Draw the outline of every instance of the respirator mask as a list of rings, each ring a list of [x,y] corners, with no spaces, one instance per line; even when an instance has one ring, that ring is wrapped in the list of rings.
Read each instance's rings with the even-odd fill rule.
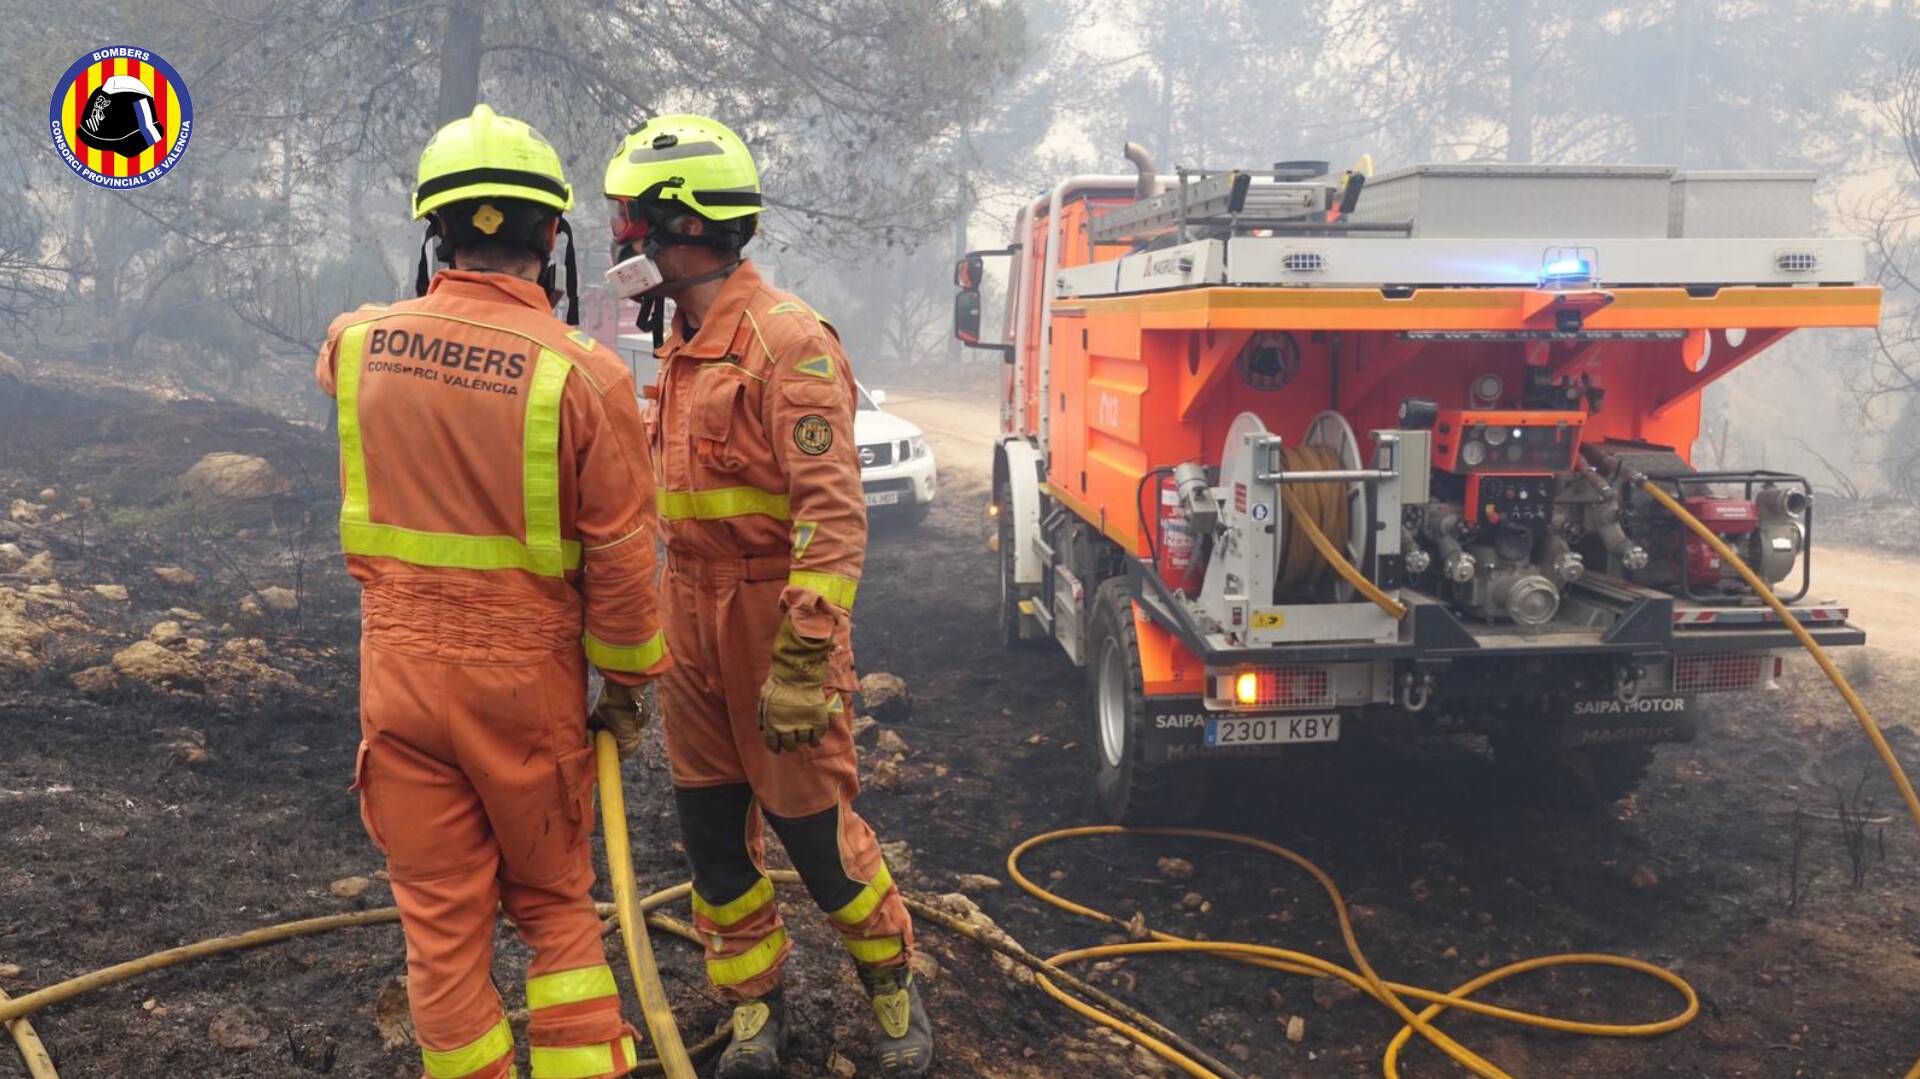
[[[726,238],[688,235],[673,232],[667,227],[670,220],[686,211],[650,197],[658,188],[635,198],[611,198],[610,225],[613,237],[611,267],[603,276],[609,288],[620,298],[636,300],[639,310],[635,327],[651,333],[656,349],[664,343],[665,302],[669,296],[694,285],[726,277],[740,264],[737,258],[723,266],[698,275],[667,281],[656,260],[667,246],[704,246],[722,250],[731,249]]]

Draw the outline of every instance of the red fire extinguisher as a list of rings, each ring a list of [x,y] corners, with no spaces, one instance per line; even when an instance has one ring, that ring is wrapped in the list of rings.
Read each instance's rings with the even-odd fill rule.
[[[1157,570],[1168,587],[1177,591],[1190,589],[1196,539],[1194,531],[1180,502],[1174,477],[1169,475],[1162,478],[1160,488],[1158,524]]]

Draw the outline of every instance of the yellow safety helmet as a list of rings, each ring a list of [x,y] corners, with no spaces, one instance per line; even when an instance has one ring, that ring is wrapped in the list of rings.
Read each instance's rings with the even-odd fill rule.
[[[698,115],[680,114],[652,118],[625,137],[605,173],[605,194],[609,199],[676,202],[711,222],[734,220],[761,213],[762,199],[758,171],[750,151],[736,133],[718,121]]]
[[[412,201],[412,217],[417,220],[448,204],[487,197],[520,199],[564,212],[572,208],[573,193],[564,176],[560,158],[553,146],[528,123],[499,115],[485,104],[478,104],[469,116],[448,123],[433,136],[421,153]]]

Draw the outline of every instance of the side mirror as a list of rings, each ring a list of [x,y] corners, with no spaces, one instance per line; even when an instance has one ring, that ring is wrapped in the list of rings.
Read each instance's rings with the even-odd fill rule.
[[[954,272],[954,284],[958,289],[978,291],[984,279],[984,261],[981,253],[970,253],[956,261]]]
[[[885,390],[871,389],[867,391],[869,398],[876,409],[883,407],[888,399]]]
[[[982,318],[982,297],[977,288],[963,287],[955,296],[953,317],[955,338],[964,344],[971,346],[979,343]]]

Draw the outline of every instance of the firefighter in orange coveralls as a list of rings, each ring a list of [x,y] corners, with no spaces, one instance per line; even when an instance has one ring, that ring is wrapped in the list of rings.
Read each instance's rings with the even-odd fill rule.
[[[653,476],[631,376],[612,352],[554,318],[550,255],[573,198],[554,149],[530,126],[481,107],[441,129],[422,153],[412,208],[450,266],[428,281],[423,249],[417,300],[362,308],[334,321],[316,367],[321,388],[337,398],[343,492],[340,532],[349,570],[362,585],[361,730],[356,780],[365,828],[386,857],[407,940],[409,1000],[428,1078],[514,1076],[514,1039],[491,974],[496,909],[503,907],[534,952],[526,980],[531,1071],[535,1079],[626,1076],[635,1064],[637,1033],[624,1020],[589,888],[594,770],[585,704],[587,664],[602,671],[607,685],[592,717],[632,753],[643,721],[640,687],[670,666],[657,616]],[[575,308],[569,233],[569,322]]]
[[[778,1075],[789,1021],[779,986],[791,945],[763,867],[763,817],[777,834],[815,902],[826,912],[851,953],[878,1018],[882,1075],[923,1075],[932,1061],[932,1035],[910,972],[912,925],[871,830],[851,806],[859,784],[850,724],[856,689],[849,631],[868,530],[854,434],[855,384],[837,335],[804,301],[771,287],[739,250],[753,235],[762,200],[755,162],[736,133],[704,116],[655,117],[626,137],[605,173],[617,251],[609,280],[642,303],[640,324],[661,344],[652,442],[667,549],[666,631],[677,665],[659,684],[665,736],[694,887],[693,904],[711,982],[736,1003],[731,1041],[715,1071],[719,1079],[757,1079]],[[677,312],[663,343],[662,301],[671,297]]]

